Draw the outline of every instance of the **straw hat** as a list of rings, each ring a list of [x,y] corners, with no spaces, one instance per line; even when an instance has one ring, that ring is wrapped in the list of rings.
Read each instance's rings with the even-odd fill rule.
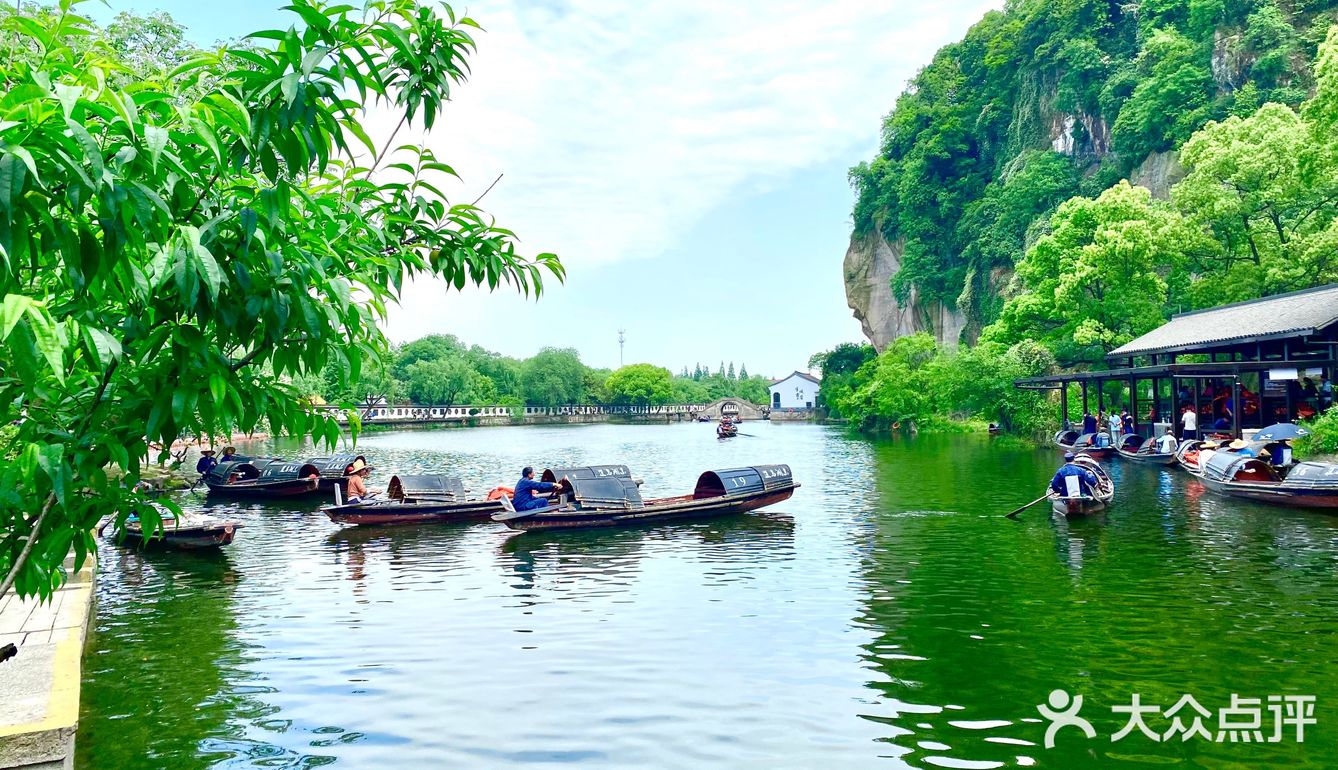
[[[1245,440],[1241,439],[1236,439],[1229,443],[1228,448],[1234,450],[1238,450],[1246,448],[1249,444]]]
[[[1214,441],[1207,441],[1200,444],[1200,449],[1215,449],[1219,448],[1219,444]]]
[[[216,451],[211,449],[204,449],[206,450],[201,450],[201,454],[205,456],[211,456],[216,454]]]
[[[356,474],[369,468],[362,459],[356,459],[350,467],[349,474]]]
[[[231,446],[227,446],[222,449],[223,454],[235,454],[236,452],[235,447]]]

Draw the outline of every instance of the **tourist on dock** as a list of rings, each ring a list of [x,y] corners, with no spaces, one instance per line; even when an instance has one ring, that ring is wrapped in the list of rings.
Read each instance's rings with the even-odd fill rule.
[[[1124,433],[1129,434],[1133,434],[1135,431],[1135,424],[1133,416],[1126,410],[1122,410],[1121,415],[1121,426]]]
[[[532,467],[526,466],[522,471],[522,477],[515,486],[515,493],[512,500],[513,507],[518,511],[522,511],[543,508],[548,505],[548,499],[534,496],[534,491],[545,492],[551,492],[559,488],[558,484],[534,480],[534,471]]]
[[[201,450],[201,457],[197,463],[196,472],[203,476],[207,474],[219,463],[215,458],[216,451],[212,450]]]
[[[1091,494],[1092,490],[1096,488],[1098,481],[1096,475],[1089,470],[1074,463],[1075,455],[1070,452],[1064,455],[1065,463],[1054,475],[1050,484],[1050,489],[1060,496],[1068,496],[1065,478],[1071,476],[1078,476],[1080,488],[1083,494]]]
[[[1189,440],[1197,438],[1197,414],[1192,407],[1185,407],[1181,418],[1182,428],[1181,440]]]
[[[1112,410],[1108,419],[1109,431],[1112,439],[1117,445],[1120,436],[1123,423],[1118,412]]]
[[[1319,407],[1320,411],[1328,410],[1333,404],[1333,398],[1334,390],[1333,385],[1327,375],[1321,376],[1321,382],[1318,388],[1319,402]]]
[[[1178,447],[1178,443],[1173,433],[1173,429],[1168,426],[1162,436],[1157,438],[1157,446],[1159,454],[1174,454]]]
[[[1098,428],[1097,418],[1088,411],[1084,411],[1082,434],[1093,434],[1097,432]]]

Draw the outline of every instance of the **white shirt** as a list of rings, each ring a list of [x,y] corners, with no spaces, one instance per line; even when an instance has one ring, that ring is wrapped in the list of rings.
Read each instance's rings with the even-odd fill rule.
[[[1157,439],[1158,451],[1163,454],[1170,454],[1175,452],[1178,443],[1175,437],[1170,434],[1164,434]]]
[[[1113,414],[1107,419],[1112,433],[1119,433],[1122,423],[1121,418],[1118,414]]]
[[[1192,431],[1197,429],[1197,415],[1193,410],[1184,412],[1182,419],[1183,428],[1187,431]]]

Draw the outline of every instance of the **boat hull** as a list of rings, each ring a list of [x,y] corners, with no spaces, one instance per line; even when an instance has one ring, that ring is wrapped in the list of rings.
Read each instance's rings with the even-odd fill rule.
[[[642,508],[627,510],[590,509],[567,512],[542,512],[522,517],[502,519],[509,528],[520,530],[599,528],[637,525],[687,519],[716,517],[752,511],[787,500],[800,485],[795,485],[752,494],[698,499],[674,498],[664,501],[650,501]]]
[[[185,550],[197,550],[223,547],[233,542],[237,527],[229,525],[210,526],[180,530],[168,527],[157,536],[146,540],[138,529],[127,529],[122,532],[120,542],[124,545],[132,547]]]
[[[1120,458],[1149,465],[1172,466],[1178,463],[1175,454],[1142,454],[1120,450],[1118,453]]]
[[[1210,490],[1227,496],[1258,501],[1288,507],[1338,509],[1338,490],[1324,489],[1284,489],[1279,485],[1255,483],[1225,482],[1208,478],[1201,474],[1193,474]]]
[[[487,519],[504,509],[500,501],[476,501],[435,503],[431,502],[374,505],[360,504],[326,507],[321,510],[335,523],[356,526],[374,526],[405,525]]]
[[[1090,516],[1104,511],[1107,507],[1107,503],[1102,500],[1091,498],[1061,498],[1051,497],[1052,509],[1055,513],[1071,518]]]
[[[272,498],[298,497],[317,494],[321,491],[318,479],[305,479],[292,479],[270,482],[243,482],[231,484],[219,484],[206,481],[210,494],[229,497]]]

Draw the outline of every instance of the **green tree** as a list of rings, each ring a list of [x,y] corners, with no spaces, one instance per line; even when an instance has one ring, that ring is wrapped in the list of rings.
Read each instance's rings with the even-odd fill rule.
[[[422,337],[402,345],[395,350],[393,369],[393,375],[402,380],[408,379],[408,368],[421,361],[431,361],[458,356],[465,351],[465,347],[455,335],[435,334]]]
[[[1027,338],[1044,341],[1069,363],[1076,361],[1099,361],[1107,351],[1161,324],[1177,296],[1183,294],[1186,277],[1181,269],[1187,253],[1212,251],[1203,235],[1163,201],[1154,200],[1146,189],[1122,182],[1094,199],[1074,198],[1060,206],[1051,221],[1051,232],[1038,240],[1018,265],[1016,279],[1025,290],[1005,303],[999,322],[986,329],[981,338],[1008,343]]]
[[[647,405],[669,403],[673,397],[672,376],[667,369],[644,363],[625,366],[610,374],[606,383],[606,388],[613,403]]]
[[[234,47],[196,56],[158,79],[113,88],[114,77],[130,68],[101,32],[65,0],[51,14],[31,6],[0,21],[0,258],[0,425],[22,420],[3,452],[17,457],[0,470],[0,593],[45,594],[64,579],[59,566],[72,549],[79,564],[97,547],[91,531],[102,514],[138,511],[152,528],[159,514],[135,489],[152,442],[165,448],[182,435],[211,435],[260,427],[335,443],[341,429],[333,419],[306,411],[292,380],[337,361],[352,381],[386,346],[378,325],[406,277],[430,274],[455,287],[473,283],[539,292],[542,270],[562,277],[562,266],[549,254],[528,260],[516,253],[513,235],[472,205],[450,203],[433,183],[453,171],[426,149],[375,145],[367,136],[363,104],[375,101],[401,125],[430,131],[464,72],[475,22],[407,0],[382,0],[364,11],[307,0],[293,0],[300,28],[255,33],[255,47]]]
[[[584,386],[586,369],[575,349],[544,348],[540,353],[524,362],[522,366],[521,384],[524,397],[528,404],[548,407],[581,402],[585,398]]]
[[[453,406],[457,403],[482,403],[484,399],[479,398],[480,390],[484,396],[492,389],[492,383],[476,371],[464,360],[457,356],[420,360],[410,365],[406,371],[405,388],[408,397],[415,403],[425,405]]]
[[[1136,62],[1142,78],[1121,108],[1112,130],[1112,139],[1116,147],[1133,158],[1141,158],[1151,152],[1167,150],[1184,140],[1210,116],[1210,98],[1216,88],[1200,46],[1172,29],[1160,29],[1153,32],[1143,47]]]

